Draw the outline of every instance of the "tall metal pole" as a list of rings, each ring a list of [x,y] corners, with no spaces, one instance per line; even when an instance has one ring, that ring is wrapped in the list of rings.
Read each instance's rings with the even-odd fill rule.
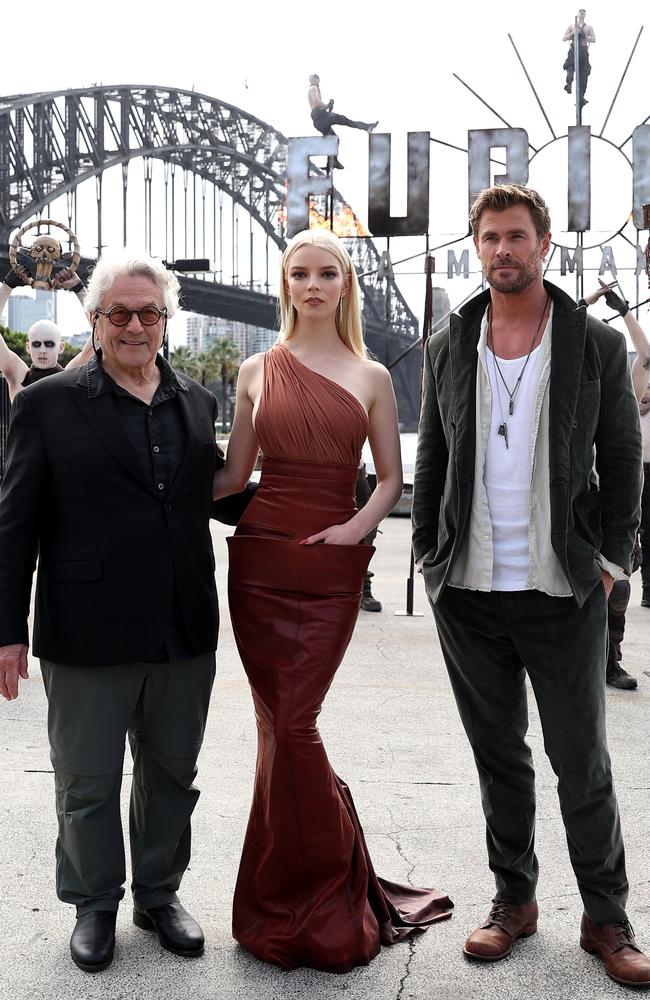
[[[212,214],[213,218],[213,254],[214,266],[213,281],[217,281],[217,189],[216,184],[212,184],[213,196],[213,210]]]
[[[577,292],[576,299],[578,300],[584,296],[584,269],[580,268],[580,272],[578,275],[578,268],[576,268]],[[583,255],[582,253],[584,242],[584,233],[580,231],[577,235],[577,245],[581,251],[580,258],[582,259]]]
[[[175,164],[172,164],[171,169],[171,259],[175,261],[175,184],[176,168]]]
[[[580,87],[580,57],[579,34],[578,19],[576,15],[574,19],[574,70],[575,92],[576,118],[576,125],[581,125],[582,111]]]
[[[128,162],[122,163],[122,182],[123,204],[123,246],[126,247],[127,243],[127,200],[128,178]]]
[[[253,217],[251,212],[249,212],[249,287],[252,292],[254,286],[254,244]],[[249,204],[253,206],[253,181],[251,176],[249,183]]]
[[[205,259],[206,253],[206,201],[207,181],[204,176],[202,179],[202,255]]]
[[[188,170],[184,166],[183,171],[184,203],[184,256],[188,258],[188,208],[187,204],[188,192],[188,180],[189,174]]]
[[[219,279],[222,284],[223,281],[223,204],[223,200],[224,196],[221,188],[219,188],[219,194],[218,198],[219,202]]]
[[[165,259],[170,260],[169,253],[169,202],[169,164],[164,161],[163,168],[165,199]]]
[[[197,209],[196,200],[197,196],[196,187],[196,173],[192,172],[193,205],[193,232],[192,236],[193,256],[195,259],[197,255]]]
[[[231,278],[231,282],[233,286],[236,284],[236,242],[235,227],[236,223],[235,214],[235,202],[233,197],[231,203],[231,255],[232,259]]]
[[[391,313],[390,290],[390,273],[386,274],[384,313],[384,339],[385,337],[384,352],[385,356],[384,361],[384,365],[388,368],[390,364],[390,335],[391,331],[390,326]],[[386,239],[386,261],[390,262],[390,235]]]
[[[146,156],[142,159],[144,183],[144,245],[148,252],[147,244],[148,222],[148,217],[149,207],[147,196],[147,169]]]
[[[435,259],[429,251],[429,240],[427,235],[427,245],[425,257],[425,303],[423,323],[422,344],[422,358],[420,388],[420,408],[421,410],[422,387],[422,380],[424,368],[424,361],[427,342],[432,330],[433,298],[432,276],[435,269]],[[414,590],[415,568],[414,552],[411,544],[410,550],[409,569],[409,575],[407,579],[406,602],[406,610],[402,612],[396,612],[396,616],[421,617],[423,614],[414,612]]]
[[[101,173],[97,175],[95,180],[97,215],[97,256],[100,257],[102,253],[103,246],[102,231],[102,188],[103,174]]]
[[[269,235],[266,231],[265,248],[265,286],[266,294],[269,295]],[[265,216],[268,220],[269,214],[269,200],[268,187],[265,196],[266,207]]]

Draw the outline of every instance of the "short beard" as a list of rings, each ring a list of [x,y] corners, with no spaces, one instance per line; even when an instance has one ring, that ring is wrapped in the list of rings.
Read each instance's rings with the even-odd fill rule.
[[[485,273],[485,277],[489,285],[497,291],[504,294],[515,294],[523,291],[535,282],[540,274],[540,270],[539,266],[532,267],[525,265],[517,265],[513,266],[516,273],[513,277],[500,277],[498,268],[493,267],[489,273]]]

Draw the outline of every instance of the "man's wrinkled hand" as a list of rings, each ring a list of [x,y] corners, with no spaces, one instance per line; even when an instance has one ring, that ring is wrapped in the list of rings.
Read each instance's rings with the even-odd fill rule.
[[[15,700],[18,696],[19,678],[28,679],[27,654],[28,646],[24,644],[12,644],[10,645],[0,646],[0,694],[7,700]]]

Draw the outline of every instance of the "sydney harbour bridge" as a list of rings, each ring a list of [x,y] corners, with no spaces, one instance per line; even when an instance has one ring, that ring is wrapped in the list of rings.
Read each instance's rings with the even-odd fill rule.
[[[124,85],[0,97],[0,266],[8,267],[6,247],[17,228],[40,217],[53,217],[78,234],[84,255],[80,269],[82,276],[105,245],[135,244],[164,259],[207,257],[214,262],[211,273],[180,276],[184,309],[275,330],[277,326],[277,300],[274,293],[280,254],[286,243],[286,181],[287,139],[281,132],[247,112],[206,95],[173,88]],[[363,292],[366,343],[373,356],[391,367],[403,427],[413,429],[418,419],[420,351],[407,349],[419,340],[418,322],[392,277],[381,274],[381,253],[341,194],[335,188],[329,206],[312,202],[312,224],[328,225],[331,218],[339,235],[346,237]]]

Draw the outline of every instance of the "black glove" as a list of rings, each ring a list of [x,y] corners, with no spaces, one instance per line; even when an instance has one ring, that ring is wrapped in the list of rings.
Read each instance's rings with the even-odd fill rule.
[[[26,284],[14,270],[11,268],[3,280],[6,285],[12,289],[18,287],[22,287]]]
[[[619,313],[621,317],[624,317],[629,310],[629,305],[628,301],[624,299],[612,290],[609,290],[604,296],[605,301],[608,306]]]

